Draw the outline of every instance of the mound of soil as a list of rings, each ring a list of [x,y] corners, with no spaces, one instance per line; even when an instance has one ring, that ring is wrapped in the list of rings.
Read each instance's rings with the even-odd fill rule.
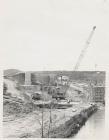
[[[29,113],[33,111],[38,107],[31,102],[26,102],[26,103],[22,100],[21,99],[9,96],[4,96],[3,101],[3,115],[5,116],[6,115],[10,115],[22,113]]]

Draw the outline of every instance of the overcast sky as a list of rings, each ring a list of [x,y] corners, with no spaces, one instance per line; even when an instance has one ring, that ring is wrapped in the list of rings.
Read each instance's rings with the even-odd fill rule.
[[[109,0],[0,0],[0,39],[1,37],[0,46],[0,67],[4,69],[9,68],[14,68],[22,70],[73,70],[81,51],[82,50],[89,35],[91,31],[93,26],[97,27],[95,32],[91,41],[90,47],[88,48],[79,68],[79,70],[95,70],[95,65],[97,64],[96,70],[104,70],[108,67],[109,59]]]

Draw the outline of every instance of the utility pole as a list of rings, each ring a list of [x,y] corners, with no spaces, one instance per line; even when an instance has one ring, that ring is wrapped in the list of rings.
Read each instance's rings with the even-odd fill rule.
[[[50,108],[50,113],[49,124],[48,137],[49,139],[51,129],[52,119],[52,103],[51,101]]]
[[[43,110],[44,112],[43,107],[43,103],[42,106],[42,139],[43,137]]]

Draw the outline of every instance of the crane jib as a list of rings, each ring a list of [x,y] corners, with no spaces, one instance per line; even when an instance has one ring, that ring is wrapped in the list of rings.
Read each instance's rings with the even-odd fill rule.
[[[94,26],[93,29],[90,34],[86,42],[86,44],[84,48],[82,50],[79,56],[76,64],[74,68],[74,71],[78,70],[78,69],[83,58],[85,54],[87,48],[88,48],[93,35],[96,28],[96,26]]]

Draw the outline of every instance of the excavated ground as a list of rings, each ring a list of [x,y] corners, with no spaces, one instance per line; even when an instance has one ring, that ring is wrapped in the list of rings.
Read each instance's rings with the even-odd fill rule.
[[[3,137],[8,138],[38,138],[42,137],[42,128],[41,130],[42,124],[42,108],[40,108],[40,106],[38,102],[37,103],[33,103],[29,98],[27,98],[26,94],[22,93],[14,87],[16,86],[13,81],[6,79],[5,82],[8,86],[8,90],[7,92],[12,94],[4,94],[3,97]],[[67,105],[66,109],[62,107],[63,105],[64,107],[66,106],[64,102],[63,102],[58,105],[58,107],[51,109],[51,124],[50,121],[50,109],[48,108],[44,108],[43,111],[43,119],[44,123],[43,128],[43,137],[67,137],[72,134],[71,133],[73,121],[72,117],[76,116],[78,114],[82,112],[80,111],[86,110],[92,106],[91,104],[86,103],[70,102],[69,105]],[[59,106],[62,106],[61,109],[58,109]]]
[[[4,114],[3,123],[3,136],[6,138],[13,137],[17,138],[26,137],[38,137],[36,138],[41,137],[42,133],[41,128],[42,124],[41,126],[42,119],[41,121],[42,116],[42,112],[41,109],[36,108],[36,109],[31,108],[27,113],[18,112],[13,114],[12,113]],[[67,109],[52,109],[51,114],[52,121],[50,124],[50,133],[49,130],[50,114],[50,110],[48,109],[44,109],[43,117],[44,123],[44,129],[43,127],[44,132],[43,132],[44,137],[60,137],[57,132],[57,134],[53,133],[56,132],[56,129],[59,130],[59,127],[63,125],[68,121],[74,116],[80,113],[81,111],[90,107],[90,104],[73,104],[72,102],[73,106]],[[48,136],[48,132],[49,132],[49,136]]]

